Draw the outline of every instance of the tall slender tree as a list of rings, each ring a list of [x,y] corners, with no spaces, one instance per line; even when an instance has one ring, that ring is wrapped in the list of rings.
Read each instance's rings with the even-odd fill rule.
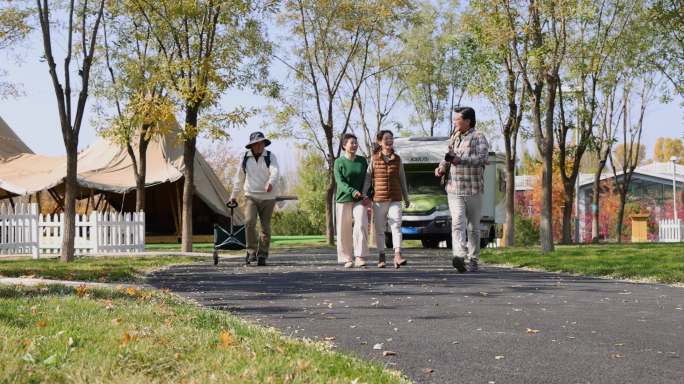
[[[622,235],[625,205],[635,169],[643,158],[639,155],[642,147],[641,140],[643,134],[645,113],[655,86],[653,79],[645,76],[625,83],[622,98],[622,140],[623,148],[619,158],[614,158],[611,153],[611,165],[613,172],[615,188],[618,193],[620,201],[617,214],[617,242],[622,243]],[[633,92],[637,94],[639,99],[636,122],[632,121],[631,104]],[[621,174],[617,175],[620,168]],[[633,90],[636,86],[638,91]]]
[[[96,49],[104,7],[104,0],[90,3],[86,0],[77,2],[73,0],[69,1],[67,8],[66,51],[63,67],[63,77],[60,81],[53,51],[52,31],[55,26],[48,0],[36,0],[45,56],[56,97],[62,136],[66,151],[66,168],[64,204],[64,221],[60,260],[71,261],[74,257],[75,217],[76,199],[78,191],[77,170],[78,142],[88,96],[91,70]],[[72,76],[77,73],[80,78],[80,88],[74,109],[72,95]],[[76,54],[75,49],[80,51],[80,65],[74,74],[71,61]]]

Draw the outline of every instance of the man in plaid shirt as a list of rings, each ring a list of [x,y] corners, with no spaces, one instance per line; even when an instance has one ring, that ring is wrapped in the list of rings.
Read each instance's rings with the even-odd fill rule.
[[[457,107],[454,111],[454,123],[455,133],[450,139],[449,151],[443,160],[435,171],[435,176],[442,177],[448,170],[449,174],[446,188],[452,220],[452,249],[453,257],[452,264],[461,273],[466,272],[465,256],[469,257],[468,268],[471,272],[477,272],[480,249],[480,225],[484,186],[483,176],[485,167],[488,162],[489,145],[484,135],[475,129],[476,122],[475,111],[469,107]]]

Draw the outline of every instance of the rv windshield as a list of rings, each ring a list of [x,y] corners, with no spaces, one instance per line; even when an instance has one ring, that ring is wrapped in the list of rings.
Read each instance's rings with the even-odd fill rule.
[[[433,172],[406,172],[407,181],[409,194],[415,195],[418,194],[428,194],[435,195],[446,194],[445,190],[440,185],[440,179],[436,177]]]

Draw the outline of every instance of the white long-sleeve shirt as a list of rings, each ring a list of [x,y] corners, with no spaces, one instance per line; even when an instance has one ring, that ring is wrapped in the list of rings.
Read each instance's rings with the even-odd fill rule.
[[[240,167],[235,175],[233,182],[233,187],[231,195],[231,199],[236,199],[241,190],[247,196],[260,200],[271,200],[277,197],[276,182],[279,172],[277,159],[273,152],[270,153],[270,167],[265,164],[266,150],[256,160],[251,150],[246,153],[247,159],[244,173],[242,169],[242,156],[238,165]],[[271,192],[265,192],[268,184],[272,186]]]

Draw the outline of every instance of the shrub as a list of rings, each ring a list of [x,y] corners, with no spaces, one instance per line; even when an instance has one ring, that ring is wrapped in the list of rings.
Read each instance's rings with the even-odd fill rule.
[[[515,217],[515,246],[528,246],[535,245],[539,244],[540,237],[539,230],[538,226],[532,218],[526,218],[521,216],[518,213]]]
[[[272,235],[319,235],[325,232],[325,224],[321,227],[320,223],[312,223],[308,215],[298,208],[275,211],[272,220]]]

